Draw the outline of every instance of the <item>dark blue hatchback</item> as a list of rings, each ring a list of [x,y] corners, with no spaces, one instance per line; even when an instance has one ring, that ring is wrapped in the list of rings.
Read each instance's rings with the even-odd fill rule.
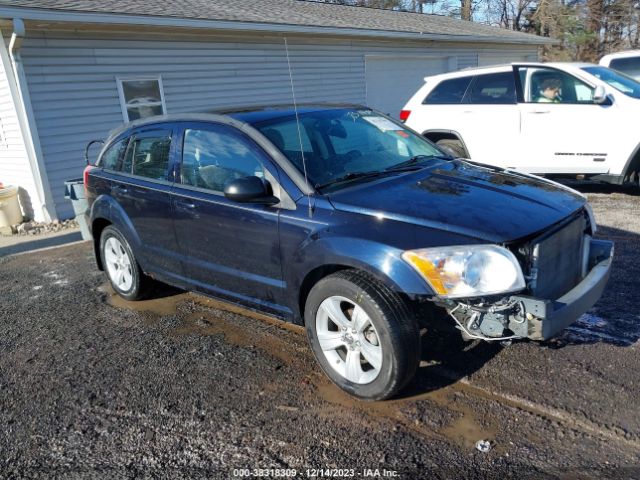
[[[405,126],[368,108],[356,106],[306,106],[302,108],[267,108],[223,114],[198,114],[155,117],[127,124],[110,134],[95,166],[86,167],[85,184],[98,267],[105,271],[114,289],[127,300],[143,298],[156,280],[231,301],[305,326],[314,354],[326,374],[345,391],[364,399],[381,399],[391,397],[412,378],[420,358],[419,326],[425,305],[451,319],[466,339],[500,340],[516,338],[547,339],[574,321],[600,298],[609,275],[613,244],[591,238],[597,228],[587,202],[579,193],[544,179],[454,159]]]

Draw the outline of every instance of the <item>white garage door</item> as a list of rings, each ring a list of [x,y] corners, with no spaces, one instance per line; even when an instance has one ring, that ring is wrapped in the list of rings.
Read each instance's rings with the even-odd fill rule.
[[[535,54],[514,53],[506,51],[499,53],[480,53],[478,60],[478,66],[488,66],[506,64],[514,62],[537,62],[539,57]]]
[[[366,70],[366,89],[367,105],[397,118],[401,109],[410,98],[424,83],[424,77],[449,71],[449,58],[443,57],[438,58],[428,57],[404,57],[366,56],[365,60]]]

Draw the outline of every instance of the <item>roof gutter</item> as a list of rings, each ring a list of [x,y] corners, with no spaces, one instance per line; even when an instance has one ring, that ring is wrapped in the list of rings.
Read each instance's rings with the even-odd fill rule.
[[[89,24],[128,25],[220,30],[239,31],[237,30],[277,33],[315,34],[339,36],[349,36],[450,42],[501,43],[535,45],[543,45],[557,43],[553,40],[532,35],[528,38],[522,33],[523,38],[518,38],[503,36],[455,35],[427,33],[421,32],[407,32],[350,28],[314,26],[202,19],[195,19],[142,15],[131,15],[112,13],[93,13],[47,9],[38,9],[19,7],[6,7],[0,7],[0,18],[11,18],[18,16],[26,20],[57,22],[69,22]]]
[[[23,20],[19,18],[13,18],[13,30],[9,46],[9,55],[16,85],[15,104],[31,170],[41,205],[43,218],[47,221],[57,218],[51,189],[45,167],[34,115],[30,100],[29,91],[20,53],[21,48],[26,32]],[[0,34],[0,42],[3,38]]]

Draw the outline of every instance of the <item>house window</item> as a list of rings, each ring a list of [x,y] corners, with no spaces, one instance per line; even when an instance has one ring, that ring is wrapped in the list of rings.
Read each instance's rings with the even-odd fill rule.
[[[117,79],[117,83],[124,120],[129,121],[156,115],[162,115],[166,113],[166,109],[165,104],[161,78],[159,76],[151,78]]]

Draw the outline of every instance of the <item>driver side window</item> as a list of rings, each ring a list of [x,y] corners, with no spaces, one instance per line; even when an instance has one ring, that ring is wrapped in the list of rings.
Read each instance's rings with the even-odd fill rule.
[[[525,103],[545,103],[568,104],[593,104],[594,88],[570,74],[553,68],[527,67],[519,67],[518,71],[524,97]]]
[[[222,193],[226,184],[235,179],[251,176],[264,177],[264,169],[259,148],[251,143],[231,127],[220,126],[209,129],[185,129],[184,134],[182,160],[180,175],[182,184],[206,189]]]

